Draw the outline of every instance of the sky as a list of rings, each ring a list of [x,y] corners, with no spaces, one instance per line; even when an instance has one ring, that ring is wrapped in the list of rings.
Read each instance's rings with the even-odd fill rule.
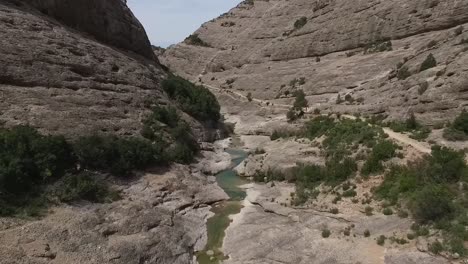
[[[152,44],[157,46],[166,47],[172,44],[179,43],[201,26],[205,22],[217,17],[235,7],[242,0],[128,0],[127,3],[135,15],[144,26]]]

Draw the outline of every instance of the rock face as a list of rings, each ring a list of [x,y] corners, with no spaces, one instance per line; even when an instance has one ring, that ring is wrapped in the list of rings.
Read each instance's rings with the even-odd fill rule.
[[[124,135],[138,134],[141,128],[141,120],[148,111],[152,103],[171,104],[160,89],[160,80],[166,75],[160,66],[144,49],[152,50],[142,27],[122,2],[117,1],[78,1],[43,1],[32,1],[31,3],[42,8],[42,13],[30,6],[18,1],[14,4],[6,1],[0,1],[0,122],[7,126],[28,123],[44,132],[69,135],[70,136],[101,131]],[[80,20],[73,24],[73,16],[67,17],[66,22],[72,24],[77,28],[84,28],[84,32],[75,30],[44,14],[49,12],[59,18],[60,10],[66,8],[89,19]],[[91,31],[94,21],[106,21],[93,12],[104,12],[110,23],[121,15],[119,22],[96,35]],[[148,57],[146,58],[128,50],[133,50]],[[90,8],[90,13],[86,13],[84,8]],[[78,4],[81,9],[73,9]],[[102,39],[102,43],[94,39]]]
[[[124,199],[110,204],[86,204],[53,208],[50,214],[39,220],[21,223],[16,219],[0,219],[0,251],[2,264],[40,264],[44,263],[57,264],[77,264],[81,263],[98,264],[106,263],[127,264],[153,263],[158,264],[172,263],[177,264],[192,264],[194,251],[201,250],[206,242],[206,231],[205,220],[210,208],[207,204],[226,199],[224,192],[212,181],[202,174],[189,171],[186,167],[176,166],[166,173],[150,172],[132,184],[122,186]]]
[[[41,12],[54,18],[72,28],[88,33],[100,41],[113,46],[126,50],[132,51],[148,58],[153,59],[154,55],[150,47],[150,43],[143,27],[126,5],[126,1],[118,0],[105,0],[101,1],[87,0],[76,1],[72,0],[18,0],[21,2],[28,3],[35,7]]]
[[[0,126],[8,127],[21,124],[29,124],[45,133],[65,135],[72,138],[79,135],[103,132],[127,136],[140,134],[143,119],[154,105],[173,105],[159,85],[166,73],[155,58],[143,28],[121,0],[83,0],[79,1],[45,0],[0,0]],[[152,171],[124,183],[109,176],[108,181],[116,184],[122,192],[122,199],[109,204],[94,204],[82,203],[51,208],[48,214],[36,219],[0,218],[0,264],[39,264],[44,263],[71,264],[88,263],[92,264],[113,263],[131,264],[150,263],[192,264],[194,252],[203,248],[206,241],[206,228],[205,221],[209,214],[210,204],[228,198],[212,177],[205,176],[198,167],[174,165],[167,171]],[[200,123],[184,114],[191,127],[202,139],[205,131]],[[221,163],[215,167],[222,170]]]
[[[468,2],[455,0],[439,1],[419,0],[415,1],[399,0],[383,1],[309,0],[266,0],[245,1],[221,17],[206,23],[194,33],[203,45],[181,43],[167,50],[160,58],[163,64],[180,74],[216,87],[246,94],[250,91],[254,98],[265,99],[277,104],[292,103],[291,93],[296,89],[302,89],[306,92],[309,104],[324,111],[372,114],[385,113],[394,118],[405,118],[412,112],[425,123],[433,124],[450,120],[466,107],[468,78],[466,65],[468,60],[467,43]],[[432,52],[437,62],[437,66],[420,72],[421,64]]]

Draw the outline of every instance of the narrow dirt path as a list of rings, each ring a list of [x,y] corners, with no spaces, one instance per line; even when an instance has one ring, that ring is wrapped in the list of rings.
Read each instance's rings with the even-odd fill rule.
[[[407,145],[412,147],[421,153],[428,154],[432,153],[429,144],[412,139],[408,136],[404,134],[392,131],[391,129],[383,127],[383,131],[392,139],[402,144]],[[248,100],[247,96],[246,96],[241,93],[233,91],[227,90],[227,91],[223,89],[206,84],[203,84],[204,86],[219,93],[230,95],[231,99],[238,100],[240,98],[244,100]],[[262,106],[283,107],[288,109],[292,107],[292,105],[282,104],[273,104],[270,102],[265,100],[255,99],[253,97],[252,101],[258,103]],[[343,117],[355,120],[357,118],[355,116],[347,115],[342,115]],[[313,110],[310,107],[306,113],[307,113]]]

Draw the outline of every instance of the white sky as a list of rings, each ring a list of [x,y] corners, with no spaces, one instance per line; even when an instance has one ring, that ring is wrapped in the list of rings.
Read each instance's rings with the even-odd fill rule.
[[[135,15],[144,26],[152,44],[164,47],[180,42],[197,29],[204,23],[228,11],[242,1],[240,0],[128,0],[127,3]]]

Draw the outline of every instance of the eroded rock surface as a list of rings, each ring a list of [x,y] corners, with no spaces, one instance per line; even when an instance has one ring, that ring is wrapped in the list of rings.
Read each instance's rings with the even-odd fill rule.
[[[124,199],[110,204],[86,204],[52,208],[47,216],[40,220],[24,221],[2,218],[0,222],[0,252],[2,256],[1,264],[47,263],[68,264],[88,263],[92,264],[105,263],[139,264],[144,263],[181,263],[185,264],[192,263],[194,251],[202,249],[206,241],[206,230],[205,221],[209,214],[209,204],[228,198],[213,180],[196,171],[192,171],[184,166],[173,166],[170,171],[148,173],[136,181],[122,186]]]
[[[15,5],[5,1],[0,1],[0,121],[7,126],[27,123],[48,133],[63,134],[70,136],[100,132],[107,132],[122,135],[138,135],[141,128],[141,121],[149,111],[152,104],[171,104],[160,88],[160,81],[165,75],[159,64],[155,61],[131,52],[101,43],[85,32],[79,32],[64,25],[50,17],[25,4]],[[123,12],[120,0],[116,2],[117,14]],[[52,0],[43,3],[54,3]],[[126,16],[132,16],[129,11]],[[134,27],[132,23],[127,27]],[[141,33],[140,37],[147,36]]]
[[[161,57],[162,62],[177,73],[219,88],[244,94],[252,93],[254,98],[267,99],[273,104],[287,103],[291,104],[293,91],[297,89],[304,89],[311,106],[325,111],[370,114],[385,113],[394,118],[405,118],[413,111],[417,118],[428,124],[435,124],[453,119],[466,106],[468,77],[466,69],[468,57],[467,39],[468,5],[465,1],[452,0],[444,1],[417,1],[395,0],[388,1],[304,0],[281,0],[261,1],[244,1],[244,2],[224,15],[203,25],[195,33],[207,46],[198,46],[181,43],[167,50]],[[436,59],[437,66],[419,73],[422,63],[431,52]],[[397,78],[397,65],[408,69],[410,76],[405,79]],[[369,52],[387,41],[391,40],[391,47],[381,52]],[[303,78],[303,82],[290,82]],[[344,100],[349,95],[349,101]]]
[[[446,264],[450,262],[441,257],[434,257],[427,253],[417,251],[412,243],[403,246],[397,245],[382,247],[376,244],[376,238],[380,235],[404,235],[411,224],[410,220],[392,216],[379,215],[367,216],[357,210],[350,210],[346,213],[332,214],[328,212],[309,208],[296,209],[280,205],[289,202],[290,192],[294,191],[294,187],[284,183],[278,183],[274,186],[252,184],[247,187],[248,196],[240,214],[234,217],[233,223],[228,229],[223,249],[225,254],[229,255],[229,259],[224,263],[231,264],[309,263],[361,263],[365,264],[422,263]],[[321,232],[326,229],[332,233],[329,238],[323,238]],[[350,230],[350,236],[343,235],[345,228]],[[364,237],[365,230],[370,230],[370,237]],[[350,206],[351,202],[346,202],[345,208]]]

